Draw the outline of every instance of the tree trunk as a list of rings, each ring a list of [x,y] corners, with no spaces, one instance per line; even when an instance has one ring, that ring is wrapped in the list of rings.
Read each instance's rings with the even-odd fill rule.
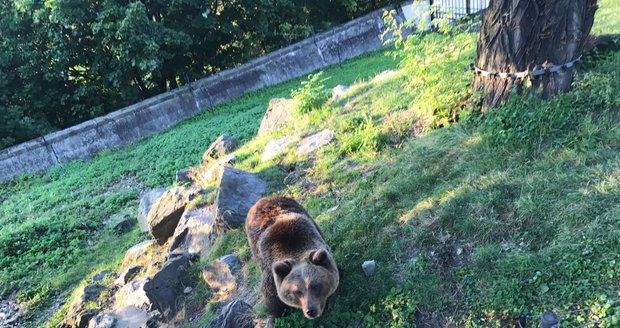
[[[476,70],[473,87],[474,91],[481,91],[483,96],[482,109],[486,110],[497,106],[509,97],[515,86],[518,93],[524,92],[523,83],[531,84],[530,92],[541,89],[541,97],[548,98],[570,88],[573,74],[573,63],[580,58],[592,26],[597,5],[597,0],[491,0],[484,18],[477,47]],[[495,73],[523,73],[527,71],[528,75],[516,74],[499,75]]]

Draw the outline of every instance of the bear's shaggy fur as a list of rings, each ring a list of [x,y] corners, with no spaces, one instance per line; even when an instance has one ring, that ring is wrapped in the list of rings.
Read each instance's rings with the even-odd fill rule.
[[[261,198],[249,211],[246,223],[246,232],[253,256],[260,265],[262,273],[262,292],[270,313],[276,317],[281,316],[288,307],[300,308],[308,319],[320,317],[325,309],[327,298],[334,293],[339,283],[339,274],[334,260],[318,226],[301,205],[292,199],[283,197]]]

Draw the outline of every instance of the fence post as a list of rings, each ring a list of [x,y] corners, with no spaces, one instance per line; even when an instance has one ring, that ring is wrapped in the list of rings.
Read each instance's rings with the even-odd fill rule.
[[[541,319],[540,328],[559,328],[560,326],[560,319],[558,315],[553,312],[545,312],[541,317]]]
[[[471,0],[466,0],[466,14],[469,15],[471,14]]]

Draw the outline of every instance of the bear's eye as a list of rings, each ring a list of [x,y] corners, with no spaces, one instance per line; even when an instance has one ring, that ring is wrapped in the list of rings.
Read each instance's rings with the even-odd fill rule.
[[[296,297],[299,298],[302,296],[303,296],[303,292],[300,290],[296,290],[293,292]]]

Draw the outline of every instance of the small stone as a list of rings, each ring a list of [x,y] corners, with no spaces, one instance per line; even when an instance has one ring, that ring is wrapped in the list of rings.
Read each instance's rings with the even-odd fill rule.
[[[188,294],[192,292],[191,291],[194,289],[191,287],[186,287],[183,291],[184,294]]]
[[[367,277],[374,275],[376,268],[376,264],[374,260],[369,260],[371,261],[366,261],[362,264],[362,268]]]
[[[192,183],[192,180],[189,175],[189,171],[188,169],[184,169],[176,172],[176,182],[177,184]]]
[[[331,101],[334,102],[335,102],[341,99],[342,97],[346,92],[346,91],[350,89],[350,87],[343,85],[338,85],[332,89],[332,96]]]
[[[210,162],[233,152],[236,148],[238,143],[235,138],[227,134],[223,134],[216,139],[209,147],[204,153],[202,158],[204,163]]]
[[[262,161],[266,161],[274,158],[283,152],[286,148],[292,141],[292,137],[288,136],[283,138],[275,140],[270,141],[265,147],[261,159]]]
[[[122,234],[127,232],[131,230],[135,223],[131,218],[129,215],[125,215],[113,224],[113,230],[118,234]]]
[[[143,265],[138,265],[131,267],[121,273],[116,281],[116,284],[121,285],[123,285],[129,282],[134,279],[137,274],[143,269]]]
[[[334,131],[327,129],[313,135],[307,137],[301,140],[297,145],[297,152],[302,155],[311,153],[315,151],[319,148],[328,144],[329,144],[335,135]]]

